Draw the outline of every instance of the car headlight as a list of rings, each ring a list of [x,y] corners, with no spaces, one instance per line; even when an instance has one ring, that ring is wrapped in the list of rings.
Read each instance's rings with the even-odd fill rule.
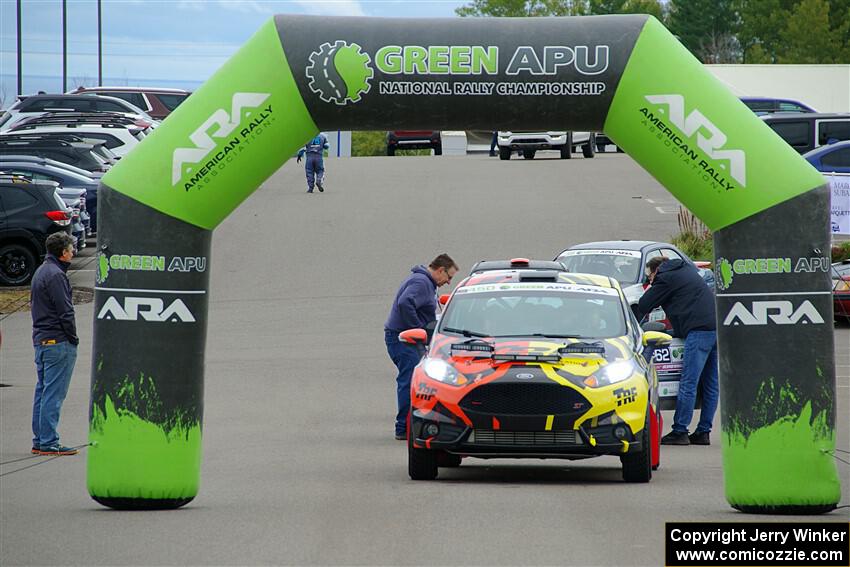
[[[447,384],[458,386],[465,384],[467,381],[465,377],[459,375],[455,368],[441,359],[435,358],[427,358],[423,364],[423,370],[428,377],[434,380]]]
[[[633,362],[629,360],[611,363],[601,367],[592,375],[584,380],[584,384],[591,387],[603,387],[624,381],[631,377],[635,370]]]

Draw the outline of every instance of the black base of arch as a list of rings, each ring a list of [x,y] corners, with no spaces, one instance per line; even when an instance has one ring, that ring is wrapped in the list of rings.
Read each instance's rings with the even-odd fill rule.
[[[815,515],[824,514],[832,511],[837,508],[837,504],[809,505],[766,506],[744,505],[734,505],[733,503],[732,507],[744,513],[753,514],[780,515]]]
[[[95,501],[104,506],[118,510],[156,510],[175,509],[183,506],[192,501],[194,497],[178,499],[156,499],[134,498],[118,498],[91,496]]]

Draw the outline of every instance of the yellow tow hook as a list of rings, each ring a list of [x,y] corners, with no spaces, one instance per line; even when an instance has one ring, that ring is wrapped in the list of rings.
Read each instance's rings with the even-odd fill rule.
[[[623,453],[627,453],[630,445],[628,441],[624,440],[620,440],[623,445],[623,447],[621,451]]]
[[[595,447],[597,443],[595,438],[593,435],[589,435],[589,441],[591,445]]]

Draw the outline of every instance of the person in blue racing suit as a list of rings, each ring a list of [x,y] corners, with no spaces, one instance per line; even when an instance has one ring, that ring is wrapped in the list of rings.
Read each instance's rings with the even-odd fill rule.
[[[308,188],[306,193],[313,193],[314,185],[318,188],[319,192],[324,192],[323,180],[324,178],[323,152],[330,147],[327,138],[323,133],[320,133],[298,151],[297,160],[298,164],[306,153],[307,158],[305,168]]]

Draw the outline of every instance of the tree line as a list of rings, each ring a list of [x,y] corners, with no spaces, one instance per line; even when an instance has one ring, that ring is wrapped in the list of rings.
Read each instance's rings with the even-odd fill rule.
[[[789,64],[850,64],[850,0],[669,0],[665,2],[658,0],[473,0],[466,5],[456,9],[458,16],[495,17],[525,17],[570,16],[637,13],[655,15],[702,63]]]

